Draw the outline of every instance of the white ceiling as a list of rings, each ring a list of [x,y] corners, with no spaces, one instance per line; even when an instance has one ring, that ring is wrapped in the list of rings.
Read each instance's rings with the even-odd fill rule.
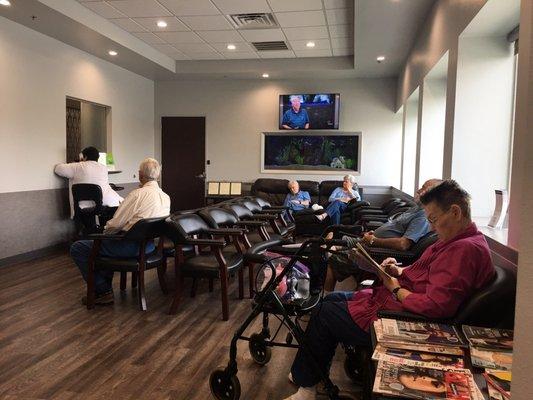
[[[176,60],[204,60],[319,57],[345,56],[354,54],[353,32],[354,6],[353,0],[105,0],[77,0],[84,6],[137,37],[158,50]],[[280,28],[258,29],[248,30],[235,28],[228,15],[243,13],[272,13]],[[267,41],[284,41],[290,49],[285,51],[256,51],[250,42],[264,42]],[[165,21],[168,27],[162,28],[157,26],[157,21]],[[227,44],[235,44],[236,50],[227,50]],[[305,45],[311,41],[315,43],[315,48],[310,48]]]

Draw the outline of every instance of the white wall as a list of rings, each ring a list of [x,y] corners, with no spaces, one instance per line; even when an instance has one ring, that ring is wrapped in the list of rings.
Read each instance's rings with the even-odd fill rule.
[[[0,58],[1,62],[0,81],[0,146],[2,153],[0,160],[0,170],[5,171],[0,180],[0,193],[57,188],[64,185],[64,181],[54,176],[53,165],[66,160],[66,137],[65,114],[66,95],[112,106],[112,146],[117,166],[124,173],[113,176],[115,182],[134,182],[133,174],[137,174],[139,160],[153,155],[154,141],[154,82],[90,55],[4,18],[0,18]]]
[[[402,185],[401,189],[406,193],[413,196],[415,191],[416,158],[417,148],[418,117],[419,111],[419,88],[409,98],[404,108],[405,116],[405,124],[403,132],[403,150]]]
[[[207,159],[212,161],[207,170],[208,180],[221,180],[252,181],[261,177],[271,177],[319,180],[339,178],[343,175],[275,174],[260,174],[260,142],[261,132],[278,131],[279,94],[328,92],[341,94],[340,131],[353,132],[362,131],[361,174],[356,180],[361,184],[391,185],[399,186],[400,177],[401,115],[393,113],[396,79],[369,79],[321,80],[315,81],[260,81],[238,80],[212,81],[156,82],[155,97],[156,112],[155,147],[157,156],[160,152],[161,116],[206,116]]]
[[[507,189],[513,102],[514,57],[511,46],[504,37],[489,37],[481,38],[467,37],[460,39],[458,60],[452,168],[452,178],[456,179],[472,195],[472,215],[476,217],[486,217],[492,214],[494,207],[494,189]]]

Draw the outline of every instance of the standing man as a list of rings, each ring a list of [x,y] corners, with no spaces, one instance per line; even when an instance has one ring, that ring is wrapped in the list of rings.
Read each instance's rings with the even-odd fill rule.
[[[282,129],[309,129],[309,118],[306,109],[301,108],[301,97],[298,95],[291,95],[290,98],[291,108],[285,112],[283,117],[282,124]]]

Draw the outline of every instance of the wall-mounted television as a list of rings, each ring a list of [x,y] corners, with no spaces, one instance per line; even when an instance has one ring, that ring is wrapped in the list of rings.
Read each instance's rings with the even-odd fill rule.
[[[340,94],[331,94],[318,93],[314,94],[294,94],[280,95],[279,104],[279,130],[306,129],[318,130],[325,129],[339,129],[339,120]]]
[[[360,173],[361,150],[361,132],[348,133],[344,132],[335,133],[301,132],[285,133],[277,132],[263,133],[262,144],[262,172],[291,173],[333,173],[341,171],[346,171],[352,173]]]

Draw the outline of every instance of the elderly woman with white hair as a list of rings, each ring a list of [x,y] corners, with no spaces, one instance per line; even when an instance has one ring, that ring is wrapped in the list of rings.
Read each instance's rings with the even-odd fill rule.
[[[124,200],[118,208],[112,219],[107,222],[103,233],[114,233],[127,231],[137,222],[142,219],[149,218],[163,217],[170,214],[170,198],[160,188],[157,182],[161,172],[161,167],[158,161],[150,157],[141,162],[139,169],[139,188],[132,191]],[[102,240],[99,255],[119,258],[136,257],[140,251],[137,243],[125,241]],[[112,286],[113,271],[95,270],[95,287],[96,295],[95,304],[110,304],[114,302]],[[70,253],[85,280],[87,281],[88,261],[93,245],[93,240],[79,240],[71,246]],[[146,247],[146,252],[150,253],[156,248],[151,241]],[[86,298],[82,297],[82,303],[86,303]]]
[[[331,194],[329,198],[329,203],[325,213],[316,216],[320,221],[324,220],[328,215],[334,225],[340,224],[342,212],[346,209],[349,202],[353,200],[360,201],[361,199],[359,192],[353,188],[356,183],[354,175],[346,175],[343,179],[343,186],[335,189]]]
[[[296,180],[291,180],[288,184],[289,193],[287,195],[284,201],[283,206],[288,207],[290,211],[296,212],[301,211],[308,208],[310,204],[311,200],[310,195],[307,191],[300,190],[299,184]]]

